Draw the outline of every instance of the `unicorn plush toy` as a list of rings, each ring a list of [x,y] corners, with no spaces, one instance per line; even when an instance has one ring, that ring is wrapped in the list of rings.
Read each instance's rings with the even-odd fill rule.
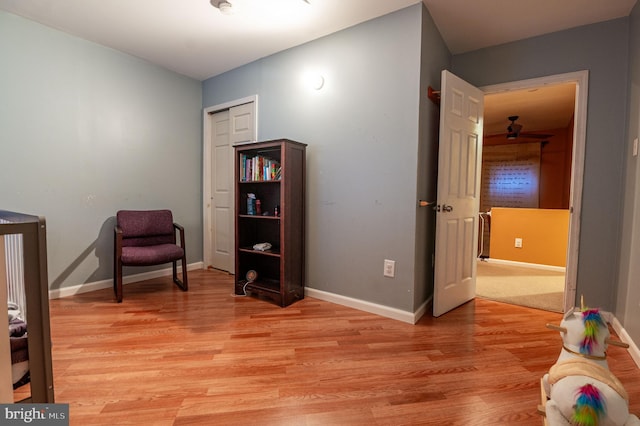
[[[548,324],[549,328],[560,331],[563,342],[563,346],[557,361],[542,379],[542,386],[547,398],[543,410],[549,426],[640,426],[640,419],[629,412],[628,404],[629,398],[622,384],[609,370],[606,358],[606,351],[609,344],[626,347],[626,344],[610,340],[610,332],[598,309],[583,309],[581,311],[571,310],[564,317],[559,327]]]

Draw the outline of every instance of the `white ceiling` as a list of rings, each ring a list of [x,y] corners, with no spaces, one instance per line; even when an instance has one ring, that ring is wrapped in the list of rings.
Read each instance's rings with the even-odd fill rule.
[[[206,0],[0,0],[0,9],[19,15],[88,40],[125,52],[198,80],[203,80],[269,55],[417,3],[420,0],[309,0],[309,4],[302,0],[230,0],[237,12],[230,16],[223,15]],[[628,16],[637,0],[423,0],[451,52],[455,54],[583,25]],[[533,118],[529,119],[524,111],[508,107],[509,115],[520,115],[526,131],[535,130]],[[493,120],[501,120],[502,110]],[[505,100],[496,104],[508,106]]]
[[[420,0],[310,0],[311,5],[302,0],[229,0],[240,11],[227,17],[210,5],[209,0],[0,0],[0,8],[63,31],[139,57],[190,77],[203,80],[266,56],[414,4]],[[450,50],[454,54],[587,24],[627,16],[637,0],[423,0]]]
[[[311,5],[302,0],[229,0],[237,10],[233,15],[223,15],[206,0],[0,0],[0,8],[52,27],[147,60],[179,73],[201,80],[214,76],[269,55],[417,3],[417,0],[311,0]]]

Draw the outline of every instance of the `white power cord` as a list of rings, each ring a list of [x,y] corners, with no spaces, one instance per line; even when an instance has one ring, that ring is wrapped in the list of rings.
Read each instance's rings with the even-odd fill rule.
[[[243,294],[238,294],[232,293],[231,296],[236,297],[245,297],[247,296],[246,289],[247,285],[251,282],[249,281],[247,281],[243,286],[242,291],[243,289]]]

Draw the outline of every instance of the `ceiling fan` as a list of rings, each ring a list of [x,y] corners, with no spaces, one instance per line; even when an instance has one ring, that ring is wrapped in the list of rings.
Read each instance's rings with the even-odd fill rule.
[[[519,119],[519,116],[513,115],[515,116],[509,116],[508,119],[511,122],[507,128],[507,139],[513,140],[519,138],[547,139],[553,136],[553,134],[526,133],[521,132],[523,126],[515,122]]]

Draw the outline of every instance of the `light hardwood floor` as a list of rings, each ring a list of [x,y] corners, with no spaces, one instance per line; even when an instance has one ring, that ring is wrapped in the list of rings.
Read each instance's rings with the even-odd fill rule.
[[[542,425],[542,418],[535,412],[540,400],[539,380],[559,356],[560,336],[544,327],[547,322],[560,323],[560,314],[477,299],[437,319],[427,314],[415,326],[308,297],[284,309],[252,297],[232,297],[232,276],[216,271],[191,271],[189,292],[183,294],[167,277],[125,286],[123,304],[115,303],[110,289],[50,301],[56,402],[70,403],[71,425],[405,425]],[[609,348],[609,361],[612,371],[621,379],[631,396],[631,410],[640,415],[640,373],[625,349]]]

